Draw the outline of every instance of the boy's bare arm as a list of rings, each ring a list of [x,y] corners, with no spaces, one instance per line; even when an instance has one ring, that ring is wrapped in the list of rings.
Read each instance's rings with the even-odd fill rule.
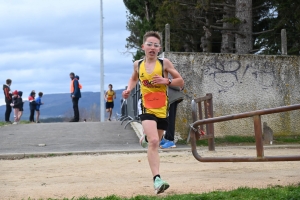
[[[123,99],[124,97],[125,99],[128,98],[129,95],[131,90],[135,87],[138,81],[138,61],[135,61],[134,64],[134,70],[129,80],[128,84],[127,89],[122,92]]]
[[[174,67],[172,63],[172,62],[167,59],[164,59],[164,67],[166,74],[165,72],[165,77],[168,77],[168,73],[170,73],[173,78],[172,77],[172,81],[171,85],[173,86],[177,86],[183,88],[184,84],[184,80],[183,79],[179,73]],[[168,78],[166,78],[168,82],[169,82]]]

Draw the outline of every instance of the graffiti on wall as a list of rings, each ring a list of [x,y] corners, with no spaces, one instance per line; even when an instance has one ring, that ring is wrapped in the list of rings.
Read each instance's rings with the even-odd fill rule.
[[[225,92],[229,90],[238,84],[242,84],[246,79],[253,78],[263,89],[267,89],[274,86],[275,76],[274,66],[270,62],[266,61],[254,61],[249,63],[248,62],[244,68],[239,60],[229,60],[225,61],[217,59],[214,59],[213,61],[205,65],[203,69],[204,74],[213,78],[213,80],[220,88],[219,92]]]

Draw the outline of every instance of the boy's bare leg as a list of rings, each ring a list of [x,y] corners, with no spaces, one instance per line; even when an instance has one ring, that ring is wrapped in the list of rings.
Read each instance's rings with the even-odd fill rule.
[[[111,119],[112,113],[112,108],[110,108],[109,113],[109,119]]]
[[[36,113],[36,122],[38,122],[39,121],[40,111],[36,111],[37,115]]]
[[[19,111],[18,114],[18,120],[19,122],[22,116],[23,112],[23,111]]]
[[[146,120],[142,121],[142,124],[144,132],[147,136],[148,144],[148,150],[147,152],[149,165],[153,176],[158,175],[159,173],[160,160],[158,151],[160,139],[161,138],[164,131],[162,130],[157,130],[157,126],[156,121],[152,120]]]

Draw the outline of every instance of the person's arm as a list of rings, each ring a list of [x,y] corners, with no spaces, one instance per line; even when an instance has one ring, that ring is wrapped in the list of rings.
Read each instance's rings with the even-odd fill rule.
[[[109,91],[106,91],[104,97],[104,98],[107,103],[107,92]]]
[[[181,88],[183,88],[184,84],[184,81],[181,76],[178,72],[174,67],[172,63],[167,59],[164,59],[164,69],[165,69],[164,73],[164,77],[163,77],[160,75],[155,75],[153,78],[153,84],[162,84],[172,86],[177,86]],[[173,78],[171,79],[172,81],[170,85],[169,83],[168,73],[169,73],[170,73]]]
[[[12,99],[9,88],[4,88],[5,97],[9,100],[11,100]]]
[[[122,96],[125,100],[126,99],[129,97],[131,91],[136,85],[138,81],[138,61],[135,61],[134,64],[134,70],[129,80],[128,84],[127,89],[122,92]]]
[[[114,99],[116,99],[116,92],[114,90]]]
[[[76,78],[73,83],[74,83],[74,89],[73,96],[76,96],[79,92],[79,88],[78,81]]]

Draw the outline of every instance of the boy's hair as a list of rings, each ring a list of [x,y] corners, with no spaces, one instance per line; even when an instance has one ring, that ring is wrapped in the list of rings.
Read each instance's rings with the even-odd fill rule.
[[[143,37],[143,44],[147,39],[147,38],[151,37],[155,37],[156,38],[161,42],[161,37],[159,33],[160,32],[154,31],[149,31],[148,33],[147,31]]]
[[[112,84],[107,85],[113,87]]]
[[[43,95],[43,92],[39,92],[38,95],[40,97],[44,96]]]
[[[11,84],[12,80],[11,79],[7,79],[6,82],[6,84]]]
[[[76,75],[74,74],[76,73],[72,72],[69,74],[72,75],[74,77]]]

